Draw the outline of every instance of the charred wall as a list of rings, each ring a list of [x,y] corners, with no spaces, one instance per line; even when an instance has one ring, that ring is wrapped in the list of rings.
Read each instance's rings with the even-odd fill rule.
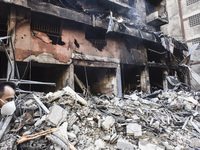
[[[154,19],[149,22],[147,20],[150,16],[150,19],[154,18],[154,12],[161,13],[165,11],[165,0],[155,2],[142,0],[140,1],[120,1],[116,2],[111,0],[107,1],[94,1],[88,5],[88,1],[74,1],[75,8],[66,3],[62,3],[53,1],[39,0],[37,5],[36,0],[32,0],[27,3],[20,3],[16,4],[24,7],[13,6],[16,11],[16,21],[13,30],[15,34],[11,34],[14,41],[16,59],[19,63],[20,72],[24,72],[24,64],[29,63],[33,65],[28,69],[35,72],[25,74],[25,79],[32,79],[42,81],[47,81],[56,82],[58,86],[50,89],[52,91],[60,88],[68,84],[80,92],[80,87],[74,81],[74,72],[83,84],[89,89],[91,93],[95,94],[104,93],[102,94],[113,93],[118,94],[122,91],[125,92],[135,90],[150,91],[150,83],[154,84],[159,77],[158,85],[162,88],[163,72],[166,71],[166,65],[173,66],[176,62],[172,59],[170,55],[160,54],[166,51],[153,33],[163,24],[163,20],[159,20]],[[107,27],[112,18],[114,22],[113,27],[108,33]],[[41,72],[42,77],[38,76],[36,72]],[[173,53],[178,56],[180,53],[176,51]],[[149,11],[150,4],[153,5],[152,9]],[[32,86],[32,89],[37,89],[37,86]],[[153,25],[158,21],[158,26]],[[49,71],[52,71],[49,77]],[[100,8],[95,10],[94,8]]]

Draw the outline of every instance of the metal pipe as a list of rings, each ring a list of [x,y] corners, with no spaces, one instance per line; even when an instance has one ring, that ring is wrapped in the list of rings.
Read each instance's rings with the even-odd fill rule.
[[[3,37],[1,38],[0,39],[0,45],[1,43],[3,47],[9,62],[11,67],[11,70],[9,76],[8,76],[6,81],[10,81],[11,75],[13,71],[13,66],[9,55],[3,41],[1,41],[5,38]],[[5,39],[7,39],[6,37]]]
[[[14,67],[14,74],[16,71],[16,74],[19,81],[20,79],[19,70],[18,69],[15,56],[13,42],[12,44],[12,39],[13,38],[9,37],[11,45],[12,55],[13,53]]]

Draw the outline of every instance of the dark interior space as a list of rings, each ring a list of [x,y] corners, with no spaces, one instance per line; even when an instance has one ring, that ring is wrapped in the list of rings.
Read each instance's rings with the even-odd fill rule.
[[[87,67],[84,66],[75,66],[74,69],[75,74],[76,74],[80,81],[84,84],[86,88],[88,88],[91,93],[91,94],[96,95],[106,94],[113,93],[114,87],[114,86],[112,83],[113,77],[115,77],[116,73],[116,69],[106,68]],[[77,83],[75,81],[75,90],[76,92],[83,93],[83,92]]]
[[[88,26],[85,26],[85,38],[92,43],[92,45],[100,51],[104,50],[102,49],[107,45],[106,36],[106,30],[104,30],[100,28]]]
[[[148,15],[154,12],[156,7],[158,7],[160,4],[162,0],[147,0],[145,4],[146,6],[146,14]]]
[[[169,76],[173,76],[177,77],[180,82],[185,83],[185,75],[187,71],[184,69],[177,70],[173,69],[170,69],[168,74]]]
[[[7,78],[7,72],[8,60],[6,55],[5,52],[1,52],[0,50],[0,78]]]
[[[20,75],[20,78],[24,80],[28,80],[44,82],[49,82],[56,83],[56,86],[42,85],[20,85],[20,88],[24,90],[28,90],[42,92],[52,92],[62,88],[63,85],[64,87],[64,75],[67,70],[68,66],[64,65],[46,64],[37,63],[33,62],[26,62],[28,63],[22,62],[17,62],[18,66]]]
[[[9,7],[4,4],[3,5],[0,1],[0,8],[1,12],[0,17],[0,37],[8,36],[7,35],[8,25],[8,21],[9,9],[10,11]],[[7,44],[7,40],[4,40],[4,44]]]
[[[149,74],[151,89],[152,92],[157,90],[159,89],[163,89],[163,70],[160,68],[150,67],[149,70]]]
[[[162,60],[164,60],[164,55],[165,57],[166,52],[159,52],[155,50],[149,49],[147,49],[147,54],[148,62],[161,63],[162,63]]]
[[[121,65],[121,69],[122,83],[122,89],[124,94],[128,94],[129,92],[129,94],[134,91],[136,90],[140,91],[141,90],[140,77],[140,68],[138,67],[136,67],[132,65],[123,65],[125,64]]]

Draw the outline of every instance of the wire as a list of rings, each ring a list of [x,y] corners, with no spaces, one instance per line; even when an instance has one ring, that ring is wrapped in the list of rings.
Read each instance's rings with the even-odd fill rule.
[[[87,94],[89,89],[88,88],[89,87],[88,82],[87,73],[86,66],[84,66],[85,75],[87,88],[87,92]]]
[[[28,69],[28,68],[30,61],[29,61],[26,66],[25,71],[24,69],[24,73],[21,79],[23,79]]]
[[[151,49],[147,49],[150,51],[160,54],[160,55],[168,53],[166,52],[158,52]]]

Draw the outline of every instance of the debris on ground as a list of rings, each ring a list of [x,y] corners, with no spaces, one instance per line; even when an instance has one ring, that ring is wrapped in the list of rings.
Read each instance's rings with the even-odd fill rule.
[[[38,93],[24,95],[22,94],[18,96],[17,105],[17,110],[14,117],[14,123],[11,124],[10,130],[10,134],[16,135],[17,139],[18,149],[32,149],[30,150],[43,149],[57,150],[61,149],[72,150],[78,149],[83,150],[97,150],[102,149],[113,150],[117,149],[124,150],[181,150],[196,149],[200,148],[200,112],[199,108],[200,92],[177,91],[173,90],[164,91],[160,90],[150,95],[146,95],[141,92],[136,91],[129,95],[124,95],[122,99],[114,96],[109,97],[103,95],[99,97],[95,96],[87,96],[79,95],[70,88],[68,87],[53,93],[44,94]]]

